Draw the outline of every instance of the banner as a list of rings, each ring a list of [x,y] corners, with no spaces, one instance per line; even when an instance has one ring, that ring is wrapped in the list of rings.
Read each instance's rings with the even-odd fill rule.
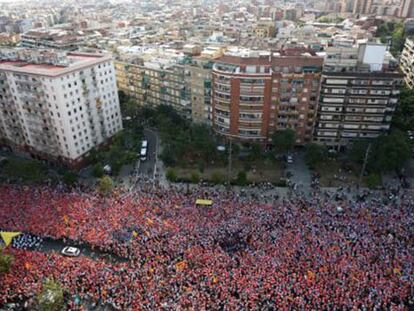
[[[6,247],[11,243],[13,238],[21,234],[21,232],[0,232],[0,236],[1,236],[4,242]]]

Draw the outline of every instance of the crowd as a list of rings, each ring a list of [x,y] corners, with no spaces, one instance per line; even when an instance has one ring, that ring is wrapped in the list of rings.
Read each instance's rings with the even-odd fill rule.
[[[129,195],[117,194],[107,199],[91,192],[68,191],[64,189],[27,187],[3,184],[0,188],[0,228],[29,232],[43,237],[66,238],[93,246],[127,259],[116,264],[83,256],[69,259],[56,254],[9,248],[15,259],[11,272],[0,276],[0,307],[8,302],[23,301],[30,305],[45,278],[53,275],[71,295],[120,310],[401,310],[414,308],[414,202],[411,197],[401,192],[397,194],[398,200],[383,200],[379,197],[367,198],[363,201],[346,198],[334,201],[330,195],[295,196],[262,201],[244,194],[203,188],[179,189],[165,189],[149,184],[136,189]],[[196,198],[212,199],[213,206],[195,206]],[[69,301],[70,309],[77,309],[76,301]]]
[[[41,237],[26,233],[24,233],[12,239],[12,247],[27,250],[37,250],[41,247],[43,240],[43,238]]]

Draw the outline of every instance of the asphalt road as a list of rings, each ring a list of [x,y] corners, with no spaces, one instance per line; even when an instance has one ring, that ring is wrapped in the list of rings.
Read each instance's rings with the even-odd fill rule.
[[[156,163],[157,141],[157,136],[155,132],[149,129],[144,129],[143,133],[146,140],[148,141],[147,158],[145,161],[140,161],[139,171],[138,171],[140,175],[145,175],[152,178],[154,177],[154,172]]]

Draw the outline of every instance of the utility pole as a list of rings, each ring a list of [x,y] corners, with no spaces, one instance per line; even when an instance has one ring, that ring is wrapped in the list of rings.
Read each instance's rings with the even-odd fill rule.
[[[369,143],[365,153],[364,160],[361,170],[361,172],[358,181],[358,185],[360,186],[362,181],[363,175],[365,171],[368,160],[371,147],[372,143]]]

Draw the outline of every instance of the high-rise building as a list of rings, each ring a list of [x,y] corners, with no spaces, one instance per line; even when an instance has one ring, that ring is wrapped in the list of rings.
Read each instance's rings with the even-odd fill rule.
[[[190,87],[191,109],[191,117],[193,122],[199,123],[203,123],[211,125],[212,117],[211,95],[212,85],[212,69],[214,60],[210,58],[197,57],[193,57],[192,62],[186,66],[186,68],[190,74]]]
[[[414,16],[414,0],[401,0],[400,5],[399,13],[399,17],[408,18],[413,18]]]
[[[401,73],[396,70],[394,65],[389,59],[385,45],[372,43],[362,44],[357,48],[337,48],[327,49],[324,67],[321,79],[321,88],[319,100],[317,119],[315,126],[314,141],[330,146],[340,148],[355,140],[374,138],[389,130],[393,113],[398,103],[400,88],[403,82]]]
[[[360,14],[367,15],[371,13],[371,10],[372,0],[354,0],[353,10],[353,14]]]
[[[29,154],[33,157],[61,162],[73,167],[81,165],[82,161],[91,149],[105,143],[109,138],[122,129],[122,122],[116,84],[114,66],[110,55],[60,52],[28,49],[2,49],[0,54],[0,135],[2,144],[9,146],[13,151]]]
[[[295,49],[276,52],[263,52],[237,49],[228,51],[227,54],[218,59],[213,66],[213,91],[212,95],[213,117],[213,128],[218,134],[239,140],[265,143],[269,142],[272,134],[276,131],[290,128],[296,132],[297,139],[296,143],[301,144],[311,141],[319,90],[319,77],[322,67],[323,59],[308,51]]]
[[[404,75],[404,77],[406,84],[410,89],[414,89],[414,40],[411,38],[407,38],[405,42],[404,48],[401,55],[400,62],[400,67]]]
[[[154,107],[161,105],[167,105],[172,107],[185,116],[191,119],[191,108],[189,82],[189,73],[186,72],[184,64],[175,63],[168,65],[160,63],[147,63],[136,57],[132,59],[118,59],[115,64],[118,88],[125,93],[135,99],[138,105],[142,106],[146,105]]]

